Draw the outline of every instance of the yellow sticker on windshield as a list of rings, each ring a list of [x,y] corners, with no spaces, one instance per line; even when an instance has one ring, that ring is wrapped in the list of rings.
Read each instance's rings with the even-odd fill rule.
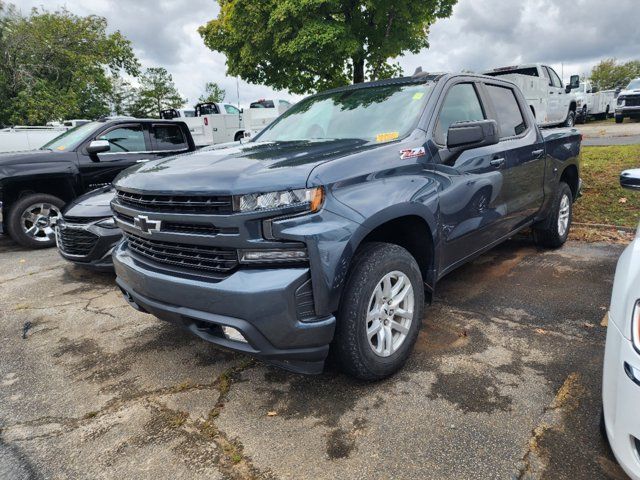
[[[418,100],[424,97],[424,92],[417,92],[412,96],[413,100]]]
[[[62,151],[64,151],[66,147],[64,146],[59,146],[58,145],[57,150]]]
[[[386,142],[397,139],[399,136],[399,132],[389,132],[387,133],[381,133],[376,136],[376,141],[379,142]]]

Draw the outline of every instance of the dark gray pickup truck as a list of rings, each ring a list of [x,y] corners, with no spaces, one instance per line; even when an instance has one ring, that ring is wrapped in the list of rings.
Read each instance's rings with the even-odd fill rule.
[[[496,78],[468,75],[420,75],[346,87],[310,96],[291,108],[252,141],[194,153],[187,162],[172,158],[149,163],[122,173],[115,182],[117,193],[111,207],[125,240],[113,251],[118,284],[132,307],[183,326],[205,340],[302,373],[320,373],[330,349],[346,372],[362,379],[378,379],[390,375],[404,364],[416,339],[424,313],[425,300],[431,300],[440,277],[524,229],[531,226],[536,242],[552,249],[565,243],[571,223],[572,207],[580,192],[579,156],[581,137],[574,129],[540,132],[521,92],[512,83]]]

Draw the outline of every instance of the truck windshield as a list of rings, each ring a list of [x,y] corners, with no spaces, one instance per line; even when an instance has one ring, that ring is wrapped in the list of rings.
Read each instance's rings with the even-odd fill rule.
[[[387,142],[406,136],[414,129],[434,84],[434,82],[417,84],[389,85],[352,89],[330,93],[316,95],[303,100],[292,107],[257,137],[255,141],[270,141],[274,142],[340,139],[357,139],[369,142]]]
[[[627,90],[633,90],[640,89],[640,79],[636,79],[636,80],[631,81],[627,87]]]
[[[105,124],[97,122],[88,122],[90,123],[83,124],[70,129],[52,140],[41,147],[41,150],[48,150],[67,151],[72,150],[78,146],[84,139],[100,126]]]

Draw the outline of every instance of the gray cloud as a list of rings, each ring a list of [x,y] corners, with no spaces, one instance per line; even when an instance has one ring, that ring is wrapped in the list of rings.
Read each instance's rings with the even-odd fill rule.
[[[409,55],[398,59],[408,75],[419,65],[428,71],[460,71],[464,69],[479,71],[502,65],[538,61],[552,64],[560,74],[564,63],[564,75],[587,73],[601,58],[616,57],[623,60],[639,57],[640,33],[638,26],[638,0],[465,0],[459,0],[452,17],[438,22],[431,29],[430,42],[431,48],[416,55]],[[133,42],[135,51],[145,67],[162,65],[171,73],[178,88],[191,104],[197,100],[207,81],[216,81],[227,90],[227,100],[236,103],[236,79],[226,76],[225,57],[206,48],[195,29],[217,15],[220,7],[212,0],[47,0],[46,8],[51,9],[62,6],[79,15],[96,14],[107,18],[111,30],[119,30]],[[292,97],[285,93],[240,81],[240,100],[242,104],[264,97]],[[17,5],[25,12],[33,6],[44,5],[44,0],[17,0]]]

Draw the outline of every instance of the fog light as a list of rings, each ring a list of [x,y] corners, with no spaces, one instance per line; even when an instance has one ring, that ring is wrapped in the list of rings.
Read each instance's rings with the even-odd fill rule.
[[[240,342],[247,343],[247,341],[240,331],[232,327],[224,326],[222,326],[222,329],[223,333],[227,339],[234,341]]]
[[[277,250],[241,250],[239,253],[240,262],[248,264],[253,263],[269,263],[292,262],[301,262],[307,260],[307,249],[279,249]]]

